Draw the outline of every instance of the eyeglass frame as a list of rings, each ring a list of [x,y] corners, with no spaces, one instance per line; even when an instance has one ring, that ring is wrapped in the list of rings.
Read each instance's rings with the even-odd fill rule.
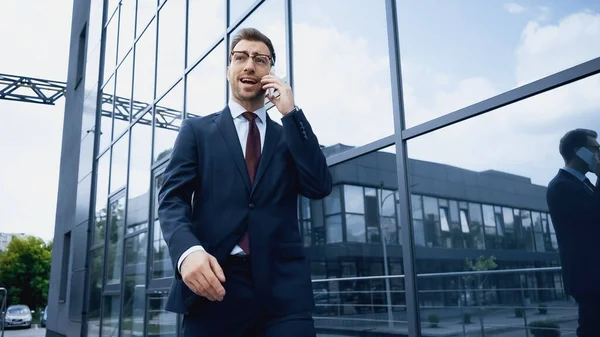
[[[253,62],[255,61],[254,58],[258,56],[267,57],[269,61],[269,65],[272,66],[274,66],[274,61],[271,55],[264,54],[260,54],[258,53],[250,55],[247,51],[234,50],[230,52],[230,63],[232,63],[232,58],[235,52],[236,53],[240,53],[245,54],[245,55],[253,60]]]

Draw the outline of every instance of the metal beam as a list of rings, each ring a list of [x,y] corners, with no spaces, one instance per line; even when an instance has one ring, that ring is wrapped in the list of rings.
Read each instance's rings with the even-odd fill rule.
[[[32,103],[54,105],[56,101],[65,95],[66,87],[66,83],[62,82],[29,77],[4,74],[0,74],[0,99]]]

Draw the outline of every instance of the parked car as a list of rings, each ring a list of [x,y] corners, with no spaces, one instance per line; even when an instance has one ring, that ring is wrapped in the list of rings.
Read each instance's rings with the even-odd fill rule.
[[[14,327],[25,327],[30,328],[32,320],[32,312],[28,306],[20,304],[18,305],[12,305],[7,308],[5,316],[5,328]]]
[[[46,327],[47,317],[48,306],[46,306],[42,312],[39,314],[41,314],[40,323],[42,327]]]

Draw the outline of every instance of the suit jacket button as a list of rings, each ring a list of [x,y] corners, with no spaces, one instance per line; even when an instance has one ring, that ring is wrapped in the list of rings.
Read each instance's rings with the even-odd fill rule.
[[[252,203],[250,203],[249,206],[250,209],[254,209],[255,207],[256,206]]]

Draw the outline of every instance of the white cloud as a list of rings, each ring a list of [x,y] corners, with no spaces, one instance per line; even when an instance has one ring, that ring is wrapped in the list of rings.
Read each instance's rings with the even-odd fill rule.
[[[529,22],[522,33],[520,43],[515,52],[518,64],[516,70],[517,84],[522,85],[553,73],[600,56],[600,13],[586,11],[567,16],[555,24],[544,25],[537,21]]]
[[[513,14],[517,14],[525,12],[527,9],[524,7],[516,3],[510,2],[512,3],[507,3],[504,5],[504,9],[510,13]]]

